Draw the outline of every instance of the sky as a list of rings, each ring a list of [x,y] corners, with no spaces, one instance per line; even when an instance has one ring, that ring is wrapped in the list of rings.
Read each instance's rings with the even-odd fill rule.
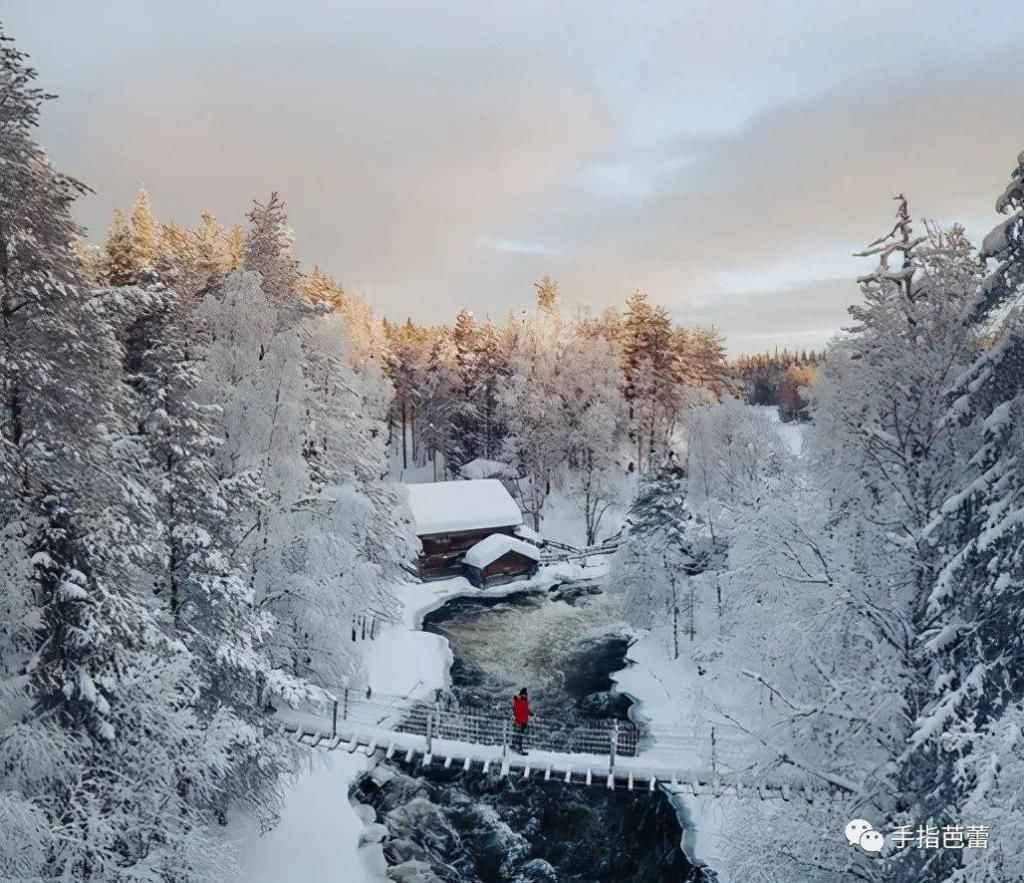
[[[641,287],[683,324],[719,327],[733,355],[778,347],[820,347],[843,324],[866,261],[851,254],[891,227],[895,193],[906,193],[914,216],[964,224],[977,240],[998,220],[992,207],[1023,147],[1024,5],[1017,0],[707,0],[367,0],[361,3],[263,0],[0,0],[0,21],[40,72],[40,85],[59,96],[44,112],[39,138],[57,166],[94,188],[75,210],[95,241],[102,239],[114,207],[127,207],[144,186],[160,219],[194,225],[205,208],[225,223],[240,223],[251,202],[276,190],[285,201],[303,269],[318,265],[391,319],[447,323],[462,306],[497,320],[533,301],[533,282],[547,274],[557,279],[564,302],[596,313]]]

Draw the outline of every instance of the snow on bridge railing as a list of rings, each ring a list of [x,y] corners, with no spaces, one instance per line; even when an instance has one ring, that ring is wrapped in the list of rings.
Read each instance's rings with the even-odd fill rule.
[[[538,720],[531,723],[520,744],[510,715],[484,714],[443,707],[441,703],[342,688],[326,699],[306,702],[301,708],[281,710],[283,729],[312,739],[308,744],[336,748],[344,738],[350,751],[363,741],[369,753],[389,744],[388,758],[398,742],[408,761],[417,752],[429,760],[434,750],[447,751],[447,767],[462,745],[467,770],[473,757],[483,758],[485,772],[498,747],[504,768],[517,762],[516,751],[522,751],[525,771],[547,762],[547,776],[559,755],[567,770],[566,783],[581,764],[590,785],[595,756],[606,758],[608,787],[621,777],[632,791],[634,778],[647,781],[652,789],[655,781],[688,784],[694,793],[707,782],[716,794],[721,786],[782,792],[784,799],[791,788],[809,793],[824,786],[798,770],[786,770],[776,764],[767,772],[752,753],[758,740],[734,727],[717,725],[698,719],[679,729],[640,729],[630,721],[591,721],[579,726]],[[404,733],[420,744],[415,748],[397,737]],[[464,746],[479,745],[485,750],[475,755]]]
[[[577,753],[596,754],[614,753],[619,756],[636,756],[639,735],[636,726],[628,721],[589,720],[585,726],[534,719],[521,734],[509,717],[468,712],[458,709],[447,709],[426,703],[419,703],[410,710],[397,729],[401,731],[433,738],[526,750],[541,750],[569,754]]]
[[[584,725],[532,719],[521,738],[510,716],[478,713],[445,707],[439,703],[343,688],[332,692],[334,699],[307,702],[296,711],[331,723],[330,734],[336,736],[341,725],[346,724],[425,736],[429,745],[433,738],[526,750],[534,749],[564,753],[613,754],[619,756],[636,756],[638,747],[639,735],[636,725],[628,721],[593,720]]]

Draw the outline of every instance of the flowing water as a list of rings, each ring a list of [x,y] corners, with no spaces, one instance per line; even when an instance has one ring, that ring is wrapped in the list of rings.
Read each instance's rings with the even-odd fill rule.
[[[390,864],[410,869],[409,881],[420,883],[560,883],[564,881],[636,881],[642,883],[696,883],[705,877],[690,865],[680,847],[681,829],[671,804],[662,793],[616,791],[448,770],[393,762],[364,778],[355,788],[355,799],[373,805],[391,834],[384,848]],[[454,599],[424,618],[423,629],[445,636],[453,652],[451,697],[462,709],[509,713],[512,696],[521,686],[529,687],[533,709],[540,720],[569,722],[628,716],[630,700],[613,692],[611,674],[624,666],[628,641],[614,609],[596,587],[576,585],[541,594],[531,593]]]

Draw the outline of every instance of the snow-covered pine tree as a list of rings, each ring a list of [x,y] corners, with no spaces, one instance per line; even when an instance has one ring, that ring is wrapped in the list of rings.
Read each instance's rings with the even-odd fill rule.
[[[137,270],[132,259],[132,235],[130,227],[121,210],[115,209],[111,226],[105,244],[104,276],[111,286],[121,286],[133,284],[136,280]]]
[[[628,410],[619,384],[621,355],[616,342],[603,338],[589,338],[580,334],[578,327],[572,326],[559,333],[557,359],[560,369],[555,378],[556,398],[551,403],[559,409],[552,416],[552,426],[563,433],[565,456],[565,483],[583,515],[586,543],[591,546],[597,542],[607,515],[629,497],[633,483],[627,470],[628,452]]]
[[[301,275],[292,251],[294,235],[288,223],[283,203],[274,191],[266,203],[254,202],[254,206],[248,215],[250,226],[246,237],[243,265],[245,269],[258,272],[261,278],[261,287],[278,311],[282,327],[295,323],[302,314],[303,303],[296,293]]]
[[[543,311],[552,312],[557,309],[558,297],[558,285],[557,281],[548,276],[544,276],[539,282],[533,284],[537,294],[537,308]]]
[[[684,468],[671,456],[664,463],[650,468],[641,478],[637,494],[627,516],[627,527],[613,562],[611,580],[625,614],[633,624],[646,628],[654,628],[668,624],[667,637],[672,658],[679,659],[681,652],[681,642],[685,637],[694,640],[698,601],[694,577],[704,572],[712,561],[711,536],[686,507],[687,481]]]
[[[531,312],[518,323],[509,359],[509,376],[500,393],[501,421],[506,428],[501,459],[511,465],[517,477],[516,493],[523,510],[532,517],[534,529],[539,529],[542,508],[557,477],[557,471],[568,459],[568,444],[563,419],[566,408],[560,376],[562,371],[561,350],[562,338],[567,332],[565,320],[556,312],[538,309]]]
[[[452,431],[450,420],[454,404],[453,391],[456,381],[450,358],[450,350],[443,336],[438,335],[430,344],[425,364],[415,387],[414,405],[418,414],[417,438],[424,460],[430,460],[433,466],[433,479],[438,480],[448,468],[446,459],[449,451],[449,441]]]
[[[70,243],[79,232],[69,217],[69,206],[81,186],[53,170],[31,136],[44,97],[22,55],[2,38],[0,52],[0,205],[18,210],[0,209],[0,610],[0,875],[5,879],[107,881],[145,876],[183,883],[219,878],[199,813],[180,784],[187,769],[197,790],[213,786],[203,775],[202,735],[191,709],[190,657],[138,592],[152,517],[138,450],[127,425],[120,377],[121,353],[105,315],[85,285]]]
[[[1019,515],[1024,509],[1024,432],[1024,319],[1020,298],[1024,291],[1024,171],[1019,163],[995,208],[1011,216],[986,237],[982,256],[996,261],[996,267],[984,281],[974,302],[975,361],[955,379],[949,422],[975,429],[967,480],[948,495],[930,533],[934,543],[950,550],[925,603],[920,665],[927,676],[904,767],[918,813],[955,823],[969,811],[981,813],[1000,829],[1020,813],[1020,771],[1024,764],[1024,740],[1020,725],[1020,704],[1024,696],[1024,552],[1024,534]],[[995,850],[958,867],[966,857],[956,853],[935,864],[936,872],[950,879],[977,881],[1012,878],[1022,872],[1020,862],[1006,850]]]
[[[807,432],[805,452],[831,513],[827,530],[837,544],[827,568],[843,591],[850,641],[838,645],[843,658],[821,684],[826,696],[839,673],[857,671],[865,647],[871,647],[885,679],[862,678],[862,685],[846,701],[858,709],[867,705],[891,710],[871,723],[880,757],[886,758],[859,787],[874,796],[873,812],[887,814],[889,824],[952,823],[936,798],[944,787],[942,774],[936,777],[935,745],[914,737],[915,722],[927,713],[932,687],[941,680],[942,663],[926,649],[936,623],[927,603],[949,555],[956,526],[950,519],[946,501],[972,480],[970,456],[978,441],[976,427],[953,419],[949,398],[956,381],[977,356],[982,341],[972,323],[980,268],[959,228],[915,236],[905,199],[900,195],[895,227],[863,252],[880,258],[876,269],[860,279],[865,301],[849,310],[858,323],[847,338],[832,347],[813,390],[814,424]],[[908,849],[894,858],[887,869],[888,879],[920,879],[926,859],[929,877],[941,880],[951,856],[925,856]],[[835,765],[842,769],[862,750],[860,744],[848,744],[827,712],[821,719],[821,732],[836,731],[835,744],[851,754]]]
[[[159,253],[160,237],[160,226],[154,217],[146,189],[141,189],[138,194],[130,215],[131,240],[129,261],[137,273],[144,269],[152,267]]]
[[[195,235],[195,257],[197,273],[204,282],[227,273],[232,269],[228,252],[228,245],[223,229],[212,212],[202,211],[200,217],[200,226]]]
[[[241,225],[234,225],[225,232],[226,252],[226,260],[227,268],[225,272],[230,272],[242,268],[245,258],[246,233]]]
[[[664,308],[651,304],[646,292],[638,290],[627,301],[627,312],[622,324],[620,338],[622,350],[623,392],[629,407],[632,438],[634,442],[636,467],[642,472],[657,456],[666,452],[684,403],[677,356],[672,345],[672,331],[670,318]]]
[[[445,453],[446,464],[451,471],[456,472],[464,464],[483,455],[485,417],[481,393],[481,381],[484,373],[481,365],[482,349],[480,345],[482,329],[469,310],[463,309],[459,313],[448,337],[448,359],[454,384],[450,391],[449,421],[450,426]]]
[[[305,635],[312,661],[310,674],[318,683],[338,686],[359,675],[360,660],[349,644],[347,632],[355,615],[390,620],[395,614],[395,602],[388,586],[400,576],[402,563],[409,560],[414,541],[395,490],[382,481],[387,473],[386,416],[393,390],[376,362],[356,360],[342,315],[326,311],[305,322],[305,421],[308,427],[305,454],[310,473],[310,491],[290,505],[288,522],[295,540],[291,544],[301,583],[290,597],[281,599],[283,621],[293,624],[297,634]]]

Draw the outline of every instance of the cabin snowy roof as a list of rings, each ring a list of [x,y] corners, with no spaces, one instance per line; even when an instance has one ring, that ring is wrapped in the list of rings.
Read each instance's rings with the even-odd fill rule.
[[[493,534],[477,543],[466,552],[463,559],[464,563],[472,567],[483,569],[510,552],[515,552],[534,561],[540,561],[540,552],[535,546],[507,535],[501,534]]]
[[[413,516],[415,532],[418,536],[465,531],[519,526],[523,521],[520,509],[501,482],[495,479],[407,484],[408,504]]]

